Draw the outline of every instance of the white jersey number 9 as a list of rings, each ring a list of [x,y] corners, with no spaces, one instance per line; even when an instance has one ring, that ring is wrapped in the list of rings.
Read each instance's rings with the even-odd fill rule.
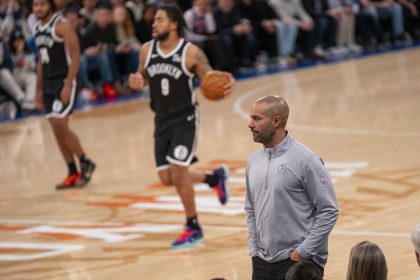
[[[163,78],[161,81],[161,91],[163,96],[168,96],[169,94],[169,80],[167,78]]]

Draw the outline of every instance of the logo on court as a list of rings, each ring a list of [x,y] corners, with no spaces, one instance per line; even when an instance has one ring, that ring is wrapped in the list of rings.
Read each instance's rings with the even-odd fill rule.
[[[179,160],[185,160],[187,158],[188,154],[188,148],[186,146],[182,145],[178,145],[174,150],[174,157]]]
[[[286,168],[284,164],[283,164],[279,166],[278,171],[279,173],[283,173],[284,172]]]

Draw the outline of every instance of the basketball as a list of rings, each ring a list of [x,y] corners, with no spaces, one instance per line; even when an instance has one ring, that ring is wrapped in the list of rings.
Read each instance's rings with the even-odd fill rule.
[[[201,81],[200,86],[202,94],[208,99],[214,101],[222,99],[224,96],[224,91],[225,91],[224,87],[229,81],[228,77],[226,77],[221,71],[217,71],[216,70],[212,71],[209,71],[204,77]]]

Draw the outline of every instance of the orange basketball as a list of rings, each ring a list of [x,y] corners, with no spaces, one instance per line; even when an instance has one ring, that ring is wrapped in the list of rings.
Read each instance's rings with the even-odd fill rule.
[[[229,81],[228,77],[227,77],[220,71],[213,70],[208,72],[207,73],[201,81],[200,85],[201,91],[206,98],[214,101],[222,99],[224,96],[224,87]]]

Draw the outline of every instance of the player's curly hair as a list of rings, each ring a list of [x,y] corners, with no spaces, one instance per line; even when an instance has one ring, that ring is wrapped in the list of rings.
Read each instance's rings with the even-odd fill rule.
[[[158,6],[157,10],[161,10],[165,11],[168,17],[172,22],[176,22],[177,24],[177,31],[179,36],[182,37],[184,36],[184,29],[185,23],[183,15],[181,8],[178,5],[174,4],[166,3],[159,6]]]

